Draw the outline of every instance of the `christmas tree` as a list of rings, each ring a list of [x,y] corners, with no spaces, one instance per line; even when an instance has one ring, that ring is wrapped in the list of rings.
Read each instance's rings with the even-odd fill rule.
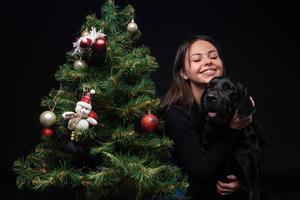
[[[14,162],[13,168],[16,174],[18,188],[26,188],[38,191],[44,191],[51,188],[71,189],[77,192],[76,196],[85,199],[157,199],[163,197],[176,198],[176,191],[185,185],[179,180],[182,176],[180,169],[170,163],[172,143],[164,134],[164,126],[162,118],[162,110],[160,106],[160,100],[155,93],[155,86],[151,79],[151,73],[157,69],[158,65],[155,58],[151,56],[149,48],[143,46],[135,47],[135,42],[141,35],[137,25],[134,21],[134,8],[130,5],[122,9],[115,5],[112,0],[108,0],[101,8],[101,16],[98,20],[97,15],[89,15],[80,29],[80,34],[73,44],[73,49],[66,53],[66,63],[60,66],[55,75],[60,87],[51,91],[48,96],[43,99],[41,105],[46,109],[40,116],[40,122],[43,126],[40,143],[36,147],[29,155]]]

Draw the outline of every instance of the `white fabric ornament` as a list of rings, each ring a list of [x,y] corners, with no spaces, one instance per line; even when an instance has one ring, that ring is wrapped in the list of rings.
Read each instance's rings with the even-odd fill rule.
[[[92,109],[91,100],[91,94],[95,94],[95,90],[91,90],[91,91],[84,96],[83,96],[81,100],[77,102],[75,109],[75,112],[69,111],[63,113],[62,117],[65,119],[69,119],[68,125],[68,129],[76,132],[76,134],[81,135],[83,131],[87,130],[89,127],[89,125],[97,125],[97,120],[91,117],[89,117],[89,113],[90,113]]]

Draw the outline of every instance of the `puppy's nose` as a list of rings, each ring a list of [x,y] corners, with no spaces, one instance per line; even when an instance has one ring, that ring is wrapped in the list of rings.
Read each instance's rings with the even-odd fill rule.
[[[217,99],[216,95],[212,94],[208,94],[207,93],[206,98],[209,102],[215,102]]]

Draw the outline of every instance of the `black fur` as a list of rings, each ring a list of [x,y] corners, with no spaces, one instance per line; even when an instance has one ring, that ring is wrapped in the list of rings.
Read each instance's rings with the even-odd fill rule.
[[[233,174],[238,176],[242,184],[241,190],[235,194],[237,197],[232,199],[247,200],[257,200],[268,199],[268,198],[263,191],[260,182],[260,178],[262,170],[262,159],[264,148],[263,134],[261,129],[255,118],[254,108],[246,88],[242,84],[227,77],[214,77],[208,84],[202,96],[200,110],[201,114],[205,116],[206,121],[203,136],[203,145],[208,150],[211,145],[213,145],[214,141],[221,137],[230,137],[229,135],[234,133],[236,135],[237,141],[231,158],[229,158],[224,171],[220,173],[220,179],[226,181],[226,175]],[[250,125],[239,131],[235,131],[229,128],[229,123],[236,111],[240,118],[244,118],[252,114],[253,120]]]

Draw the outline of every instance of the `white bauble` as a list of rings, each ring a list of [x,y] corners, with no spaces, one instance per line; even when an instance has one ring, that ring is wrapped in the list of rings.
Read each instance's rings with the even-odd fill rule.
[[[135,23],[133,19],[127,26],[127,30],[130,32],[134,32],[138,31],[138,27],[136,23]]]
[[[39,119],[40,123],[45,127],[49,127],[53,126],[56,121],[57,118],[55,114],[51,111],[45,111],[40,115]]]

